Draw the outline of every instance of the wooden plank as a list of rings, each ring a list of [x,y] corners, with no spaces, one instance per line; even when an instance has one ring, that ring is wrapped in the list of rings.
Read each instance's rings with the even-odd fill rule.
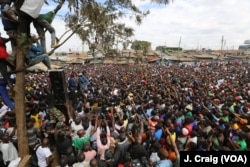
[[[31,157],[31,155],[26,155],[20,162],[18,166],[19,167],[27,167],[30,159]]]

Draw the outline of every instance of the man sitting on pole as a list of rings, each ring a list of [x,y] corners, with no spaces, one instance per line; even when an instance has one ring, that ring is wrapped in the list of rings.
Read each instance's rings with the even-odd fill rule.
[[[32,44],[31,48],[30,49],[27,54],[26,58],[26,62],[29,67],[32,66],[33,66],[41,62],[48,68],[49,71],[51,68],[51,62],[49,56],[46,54],[44,54],[42,46],[37,42],[36,44]]]

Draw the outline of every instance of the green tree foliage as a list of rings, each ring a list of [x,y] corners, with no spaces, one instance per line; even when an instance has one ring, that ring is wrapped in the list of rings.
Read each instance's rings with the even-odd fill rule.
[[[147,51],[151,50],[151,43],[147,41],[143,41],[135,40],[132,44],[131,49],[138,50]]]
[[[141,9],[135,5],[133,0],[81,0],[66,0],[65,5],[68,5],[69,10],[63,17],[67,27],[72,30],[73,34],[77,34],[83,42],[89,43],[90,48],[98,46],[106,53],[110,50],[115,49],[117,42],[123,43],[124,49],[129,45],[130,39],[134,34],[134,29],[125,25],[120,19],[126,17],[135,21],[139,26],[142,22],[144,17],[145,17],[150,13],[148,9]],[[152,3],[164,4],[168,4],[171,0],[151,0]],[[59,3],[63,0],[45,0],[46,4],[50,5],[55,3]],[[15,1],[18,10],[22,4],[24,0],[17,0]],[[95,39],[99,42],[97,44]],[[68,36],[72,37],[72,34]]]
[[[65,21],[68,27],[74,31],[80,38],[83,41],[89,44],[90,48],[98,46],[106,53],[116,48],[118,42],[123,44],[124,48],[128,46],[130,39],[134,34],[133,28],[126,26],[120,19],[126,17],[132,19],[139,25],[143,20],[150,12],[146,9],[140,9],[134,4],[132,0],[107,0],[103,1],[91,0],[80,0],[82,1],[74,0],[68,0],[69,12],[65,16]],[[161,4],[165,4],[169,3],[169,0],[152,0],[152,2]],[[98,44],[95,39],[97,38]]]

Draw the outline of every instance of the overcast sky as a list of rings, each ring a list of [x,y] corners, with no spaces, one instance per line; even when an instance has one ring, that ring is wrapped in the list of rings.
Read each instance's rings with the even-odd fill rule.
[[[143,9],[150,9],[151,13],[145,18],[140,26],[136,25],[133,20],[124,19],[127,25],[135,29],[135,36],[131,39],[136,40],[141,40],[150,41],[152,44],[152,49],[159,45],[174,46],[179,46],[180,36],[181,38],[180,46],[186,49],[208,48],[211,49],[220,49],[222,36],[224,36],[225,43],[225,49],[238,49],[239,44],[243,44],[244,40],[250,39],[250,0],[176,0],[168,5],[161,5],[151,4],[149,0],[139,1],[141,0],[132,0]],[[70,49],[77,51],[82,51],[82,45],[78,37],[74,36],[60,48],[57,51],[67,51]],[[59,37],[66,29],[62,20],[57,16],[53,22],[53,25],[56,29],[57,36]],[[45,5],[42,10],[42,12],[52,9],[54,7]],[[63,14],[63,10],[68,10],[65,4],[63,8],[57,15]],[[50,38],[49,33],[47,33],[47,44],[49,48]],[[89,48],[85,45],[84,49],[85,51]],[[0,26],[1,32],[3,32],[3,28]],[[31,32],[35,33],[34,28]]]
[[[237,49],[239,45],[243,43],[245,39],[250,39],[250,22],[248,18],[250,18],[250,0],[174,0],[174,3],[170,3],[169,5],[162,7],[156,6],[158,7],[151,8],[151,13],[139,28],[132,23],[129,24],[135,28],[135,39],[151,41],[153,48],[159,45],[178,46],[180,38],[181,36],[181,41],[180,45],[185,49],[195,49],[198,47],[202,47],[214,49],[219,49],[221,46],[221,40],[223,35],[226,42],[225,43],[225,48],[232,48]]]

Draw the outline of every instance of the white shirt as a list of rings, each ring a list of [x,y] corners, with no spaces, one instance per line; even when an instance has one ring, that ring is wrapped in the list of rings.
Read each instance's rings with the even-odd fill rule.
[[[39,116],[42,116],[42,119],[43,121],[46,116],[46,111],[44,110],[39,112]]]
[[[152,152],[150,156],[150,160],[154,163],[160,161],[160,159],[157,153],[158,152]]]
[[[16,149],[14,145],[10,142],[8,143],[0,143],[0,150],[3,154],[3,158],[5,165],[7,161],[11,161],[16,159],[18,158],[18,154]]]
[[[9,163],[8,167],[18,167],[19,163],[21,160],[22,159],[18,157],[17,159],[13,160]]]
[[[72,120],[74,119],[70,119],[69,122],[70,124],[71,122],[70,126],[71,124],[71,128],[73,132],[72,133],[72,139],[73,139],[78,136],[77,133],[78,131],[84,129],[82,125],[82,123],[81,123],[77,125],[76,123],[75,125],[75,121]]]
[[[89,167],[89,163],[87,162],[76,162],[78,163],[74,163],[73,166],[74,167]]]
[[[8,106],[4,105],[0,108],[0,118],[6,114],[8,110]]]
[[[41,146],[39,146],[36,152],[37,157],[38,161],[38,163],[39,167],[47,167],[46,158],[47,158],[52,155],[52,154],[49,148],[48,147],[44,147],[44,148]]]
[[[42,7],[44,3],[44,0],[24,0],[23,4],[20,9],[20,10],[29,15],[33,18],[36,19],[38,17]]]

